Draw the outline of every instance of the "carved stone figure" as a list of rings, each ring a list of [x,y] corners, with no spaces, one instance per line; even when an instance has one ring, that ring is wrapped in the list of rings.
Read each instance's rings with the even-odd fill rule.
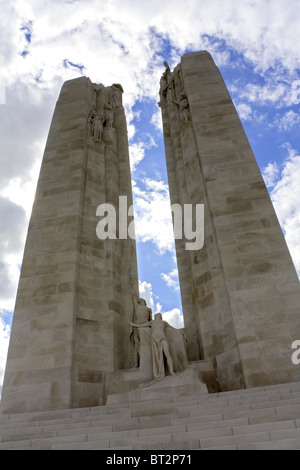
[[[190,118],[189,105],[187,98],[182,92],[180,95],[180,103],[179,105],[182,123],[188,126]]]
[[[182,74],[182,70],[180,66],[179,66],[177,70],[178,77],[180,84],[180,85],[182,92],[184,88],[184,82]]]
[[[152,320],[152,311],[147,305],[145,300],[141,298],[134,297],[134,301],[135,309],[133,319],[135,323],[130,323],[131,325],[136,324],[143,324]],[[134,345],[135,353],[135,367],[139,367],[140,363],[140,336],[139,332],[137,328],[133,328],[130,332],[130,338]]]
[[[167,84],[169,80],[168,79],[168,78],[171,74],[170,68],[167,62],[165,61],[164,60],[165,71],[163,75],[164,79],[165,77],[166,79]]]
[[[104,116],[99,116],[95,110],[92,110],[90,114],[88,119],[89,135],[93,137],[94,142],[101,142],[102,140],[103,126],[104,120]]]
[[[97,107],[97,99],[99,91],[103,88],[104,88],[104,85],[102,83],[100,84],[93,83],[93,92],[92,103],[93,109],[96,109]]]
[[[183,93],[180,94],[180,99],[179,103],[175,101],[172,102],[177,105],[180,111],[180,114],[181,120],[184,125],[188,125],[190,120],[190,116],[189,105],[186,95]]]
[[[113,119],[114,117],[113,108],[110,102],[109,104],[105,104],[104,108],[104,112],[105,126],[106,127],[110,128],[113,127]]]
[[[175,98],[174,79],[173,74],[170,70],[170,68],[167,62],[165,60],[164,62],[165,68],[166,68],[161,80],[161,91],[162,95],[164,95],[169,102],[173,101]]]
[[[122,85],[118,84],[113,84],[111,87],[111,88],[113,92],[113,106],[116,108],[122,106],[122,93],[124,93],[124,91]]]
[[[155,315],[155,319],[142,324],[130,323],[133,327],[138,328],[151,327],[151,342],[152,358],[153,374],[154,378],[159,378],[163,377],[167,375],[174,375],[173,363],[169,348],[168,341],[165,332],[166,327],[174,328],[166,322],[162,320],[162,316],[160,312]]]
[[[179,329],[174,328],[166,322],[167,324],[165,330],[165,334],[168,342],[170,354],[172,358],[173,364],[173,369],[175,373],[185,370],[189,367],[189,363],[187,355],[187,340],[183,332]]]
[[[170,68],[167,62],[165,60],[164,65],[166,69],[163,75],[164,80],[166,85],[165,84],[165,89],[163,90],[163,94],[165,94],[168,102],[171,102],[176,98],[175,93],[175,87],[174,76],[170,69]]]

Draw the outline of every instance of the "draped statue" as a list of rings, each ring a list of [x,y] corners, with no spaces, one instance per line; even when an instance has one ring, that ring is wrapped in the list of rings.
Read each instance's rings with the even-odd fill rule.
[[[129,322],[134,329],[145,328],[151,328],[151,353],[153,374],[154,378],[159,378],[176,373],[187,368],[188,364],[187,356],[185,348],[185,338],[183,333],[179,330],[173,327],[167,322],[162,319],[161,313],[156,313],[154,319],[143,323],[137,323]]]

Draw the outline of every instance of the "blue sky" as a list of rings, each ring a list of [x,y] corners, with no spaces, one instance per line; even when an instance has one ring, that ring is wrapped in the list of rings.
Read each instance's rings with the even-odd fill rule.
[[[123,100],[127,117],[135,210],[140,291],[154,310],[161,310],[166,319],[178,327],[181,323],[181,305],[174,248],[160,112],[157,104],[160,77],[164,70],[164,59],[173,69],[184,53],[204,49],[210,52],[221,72],[239,114],[270,193],[297,270],[300,275],[300,129],[299,105],[300,101],[300,0],[208,0],[188,0],[184,2],[173,0],[113,0],[109,1],[91,0],[18,0],[11,2],[0,0],[0,230],[0,392],[2,383],[19,272],[29,218],[45,143],[57,97],[64,81],[83,75],[89,76],[93,82],[105,84],[121,83],[125,91]]]

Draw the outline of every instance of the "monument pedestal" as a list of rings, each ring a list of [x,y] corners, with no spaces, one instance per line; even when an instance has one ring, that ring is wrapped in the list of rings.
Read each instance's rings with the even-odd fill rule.
[[[120,393],[109,393],[108,395],[106,404],[110,404],[150,400],[154,400],[168,397],[183,396],[191,394],[191,393],[208,394],[207,386],[201,380],[201,374],[198,369],[191,367],[172,376],[168,376],[153,380],[147,383],[142,383],[138,385],[138,387],[128,391]]]
[[[195,361],[190,363],[188,368],[179,372],[172,376],[167,376],[162,378],[149,380],[142,376],[139,368],[117,371],[114,373],[106,375],[105,384],[105,388],[106,404],[122,403],[157,399],[169,397],[183,396],[196,393],[203,394],[218,392],[219,388],[216,378],[216,374],[211,361]]]

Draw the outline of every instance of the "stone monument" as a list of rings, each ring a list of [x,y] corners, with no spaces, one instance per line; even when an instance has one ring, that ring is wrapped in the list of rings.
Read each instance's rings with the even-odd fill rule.
[[[186,251],[184,239],[175,240],[185,328],[185,334],[189,340],[189,360],[213,359],[221,391],[289,382],[300,380],[300,369],[291,362],[291,346],[293,341],[300,338],[300,294],[299,281],[266,187],[237,113],[220,73],[209,53],[202,51],[184,55],[172,73],[167,63],[160,84],[160,97],[171,204],[203,204],[205,213],[204,226],[204,247],[197,251]]]
[[[55,110],[43,159],[27,237],[15,309],[1,404],[2,414],[94,406],[120,402],[142,400],[238,389],[300,380],[300,370],[291,362],[291,345],[300,335],[300,292],[298,279],[267,190],[236,111],[222,78],[210,55],[206,51],[184,55],[173,72],[166,62],[160,85],[160,97],[171,202],[177,204],[204,205],[204,247],[196,250],[186,250],[185,238],[175,240],[185,328],[176,330],[164,320],[159,312],[154,316],[144,300],[139,298],[135,239],[123,230],[121,209],[126,198],[125,215],[132,218],[132,195],[126,122],[122,99],[123,88],[119,83],[108,86],[93,83],[86,77],[68,81],[63,85]],[[109,230],[98,235],[98,207],[103,204],[104,213],[110,206],[120,216],[112,237]]]
[[[123,88],[118,84],[106,87],[101,84],[93,84],[86,76],[66,82],[63,86],[55,110],[45,150],[29,227],[17,296],[1,403],[3,412],[21,412],[48,409],[94,406],[103,404],[104,373],[134,366],[134,352],[132,344],[123,338],[128,338],[134,307],[134,299],[138,293],[135,241],[130,238],[100,240],[96,234],[97,221],[96,210],[98,205],[110,203],[118,210],[119,195],[127,196],[128,206],[132,205],[132,196],[126,120],[122,100]]]

